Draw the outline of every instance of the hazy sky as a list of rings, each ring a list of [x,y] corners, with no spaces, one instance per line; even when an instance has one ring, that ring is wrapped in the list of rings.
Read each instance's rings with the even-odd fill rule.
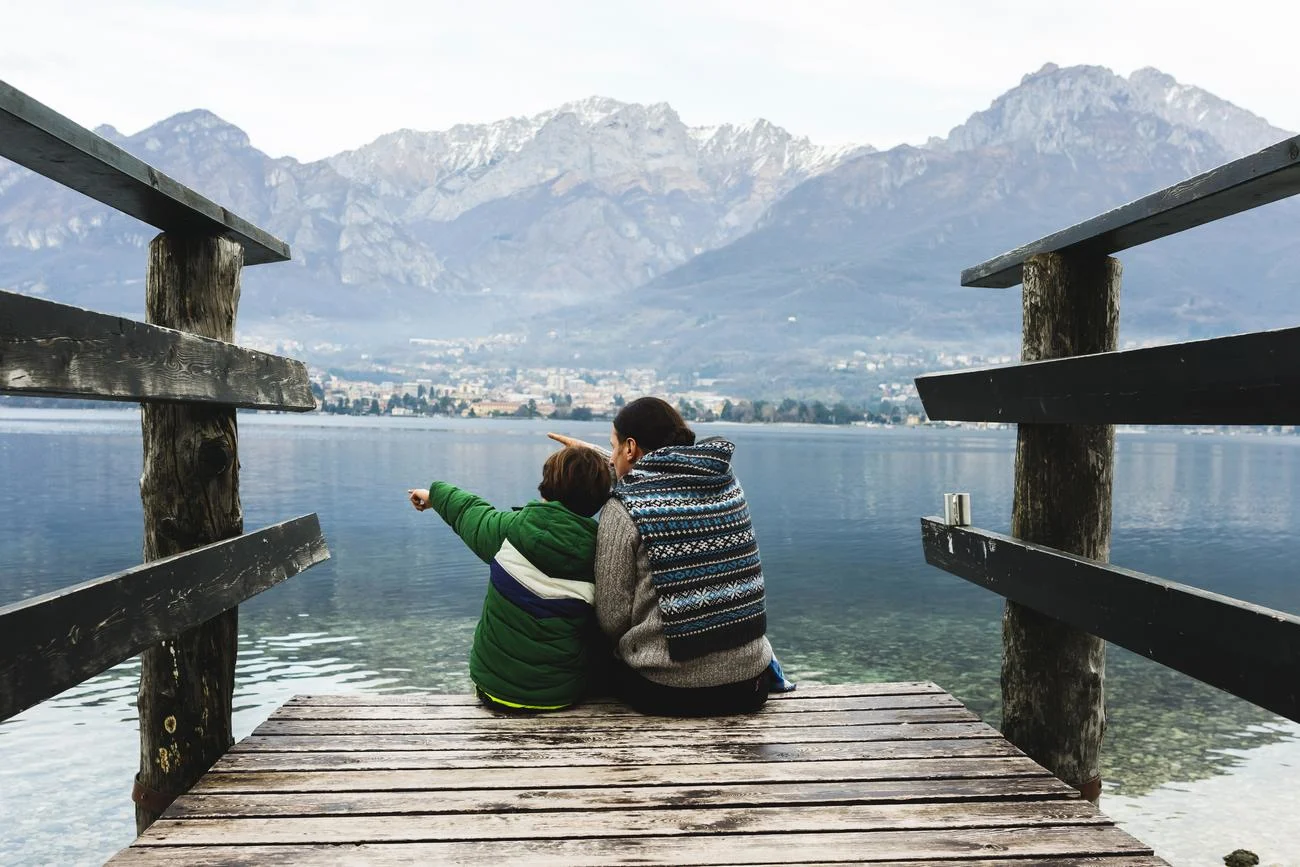
[[[1046,62],[1102,64],[1124,75],[1149,64],[1241,105],[1290,130],[1300,129],[1300,101],[1288,62],[1299,17],[1291,5],[1075,0],[1065,12],[1055,0],[880,0],[665,0],[532,0],[528,2],[364,0],[337,2],[214,0],[4,0],[0,5],[0,78],[89,127],[108,122],[130,134],[178,111],[207,107],[248,132],[254,145],[272,154],[314,159],[356,146],[397,128],[432,129],[534,113],[593,93],[636,102],[670,102],[689,125],[763,117],[823,144],[868,143],[881,147],[941,135]]]

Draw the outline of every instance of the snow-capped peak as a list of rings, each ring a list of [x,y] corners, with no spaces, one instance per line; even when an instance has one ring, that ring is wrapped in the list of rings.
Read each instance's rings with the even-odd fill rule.
[[[1232,158],[1252,152],[1289,135],[1258,117],[1197,87],[1181,84],[1171,76],[1153,68],[1142,68],[1126,78],[1100,66],[1059,67],[1051,63],[1022,78],[1020,85],[996,98],[988,109],[973,114],[967,122],[953,129],[946,139],[932,139],[929,146],[950,151],[1001,145],[1029,146],[1041,152],[1069,153],[1078,149],[1102,153],[1128,150],[1138,142],[1130,133],[1140,126],[1148,142],[1199,137],[1210,159]]]

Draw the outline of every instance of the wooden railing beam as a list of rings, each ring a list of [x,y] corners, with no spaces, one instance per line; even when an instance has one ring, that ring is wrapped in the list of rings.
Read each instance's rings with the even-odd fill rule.
[[[306,366],[300,361],[240,347],[218,340],[0,290],[0,393],[6,394],[117,401],[167,400],[217,404],[234,407],[302,412],[316,409]]]
[[[1300,425],[1300,327],[1013,365],[928,374],[915,379],[927,416],[933,420],[1050,424],[1229,424]]]
[[[1300,193],[1300,137],[1284,140],[1253,154],[1233,161],[1001,255],[961,272],[962,286],[1005,288],[1022,283],[1024,263],[1032,256],[1052,252],[1077,254],[1096,259],[1236,214]]]
[[[225,237],[244,249],[244,262],[248,265],[289,260],[291,254],[287,244],[178,182],[110,142],[0,80],[0,156],[168,233]]]
[[[0,722],[138,654],[144,648],[199,624],[330,557],[314,513],[267,528],[0,608]]]
[[[1300,616],[1273,609],[976,528],[949,526],[937,517],[922,518],[923,548],[928,563],[1038,612],[1141,655],[1300,723]]]

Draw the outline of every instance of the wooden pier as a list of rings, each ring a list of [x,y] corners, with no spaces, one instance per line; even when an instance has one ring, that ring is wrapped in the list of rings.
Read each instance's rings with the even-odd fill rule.
[[[933,683],[804,688],[752,716],[705,720],[645,718],[609,702],[538,717],[498,717],[464,696],[308,696],[293,699],[230,751],[238,604],[330,556],[314,513],[242,534],[236,407],[308,412],[316,408],[304,364],[231,344],[241,267],[287,260],[288,245],[17,90],[0,81],[0,155],[162,231],[150,244],[145,323],[0,291],[0,393],[142,403],[146,564],[0,608],[0,722],[135,655],[143,655],[140,700],[141,764],[133,792],[141,836],[112,863],[262,864],[291,863],[769,864],[784,863],[1150,865],[1163,863],[1088,803],[1099,792],[1104,706],[1104,642],[1109,640],[1293,720],[1300,720],[1300,617],[1108,564],[1114,424],[1298,424],[1299,327],[1118,352],[1119,263],[1111,254],[1300,193],[1300,138],[1289,139],[1004,254],[962,273],[963,285],[1007,288],[1024,282],[1022,364],[922,376],[916,383],[931,420],[1018,423],[1016,494],[1011,537],[939,518],[922,518],[922,545],[927,562],[1005,596],[1002,737]]]
[[[1163,863],[1078,794],[1025,756],[950,695],[931,683],[885,683],[805,688],[773,699],[761,714],[703,720],[643,717],[617,703],[593,703],[559,713],[526,717],[497,715],[466,696],[302,696],[290,701],[236,746],[111,864],[434,864],[673,865],[871,863],[1025,864],[1154,865]]]

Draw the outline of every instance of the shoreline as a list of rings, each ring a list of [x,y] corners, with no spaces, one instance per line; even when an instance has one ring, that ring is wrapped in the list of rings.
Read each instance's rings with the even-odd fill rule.
[[[274,418],[316,420],[316,427],[370,426],[364,422],[383,420],[379,424],[414,427],[424,430],[436,430],[440,428],[412,424],[416,422],[435,422],[450,426],[479,423],[549,426],[556,429],[573,425],[606,425],[612,418],[598,416],[588,420],[560,419],[539,416],[531,418],[502,415],[470,416],[432,414],[428,415],[350,414],[320,412],[292,413],[240,409],[237,416],[244,420]],[[804,429],[839,431],[860,430],[883,431],[956,431],[964,433],[1003,433],[1016,431],[1013,423],[921,422],[910,424],[889,424],[874,422],[825,423],[796,421],[773,421],[695,420],[691,425],[740,429]],[[1162,435],[1194,436],[1209,439],[1226,438],[1300,443],[1300,429],[1285,433],[1248,427],[1227,427],[1220,429],[1197,427],[1121,425],[1115,427],[1116,434],[1125,436]],[[88,407],[40,407],[8,406],[0,401],[0,420],[11,421],[70,420],[76,418],[90,419],[101,414],[106,418],[121,418],[138,415],[138,405],[105,404]]]

